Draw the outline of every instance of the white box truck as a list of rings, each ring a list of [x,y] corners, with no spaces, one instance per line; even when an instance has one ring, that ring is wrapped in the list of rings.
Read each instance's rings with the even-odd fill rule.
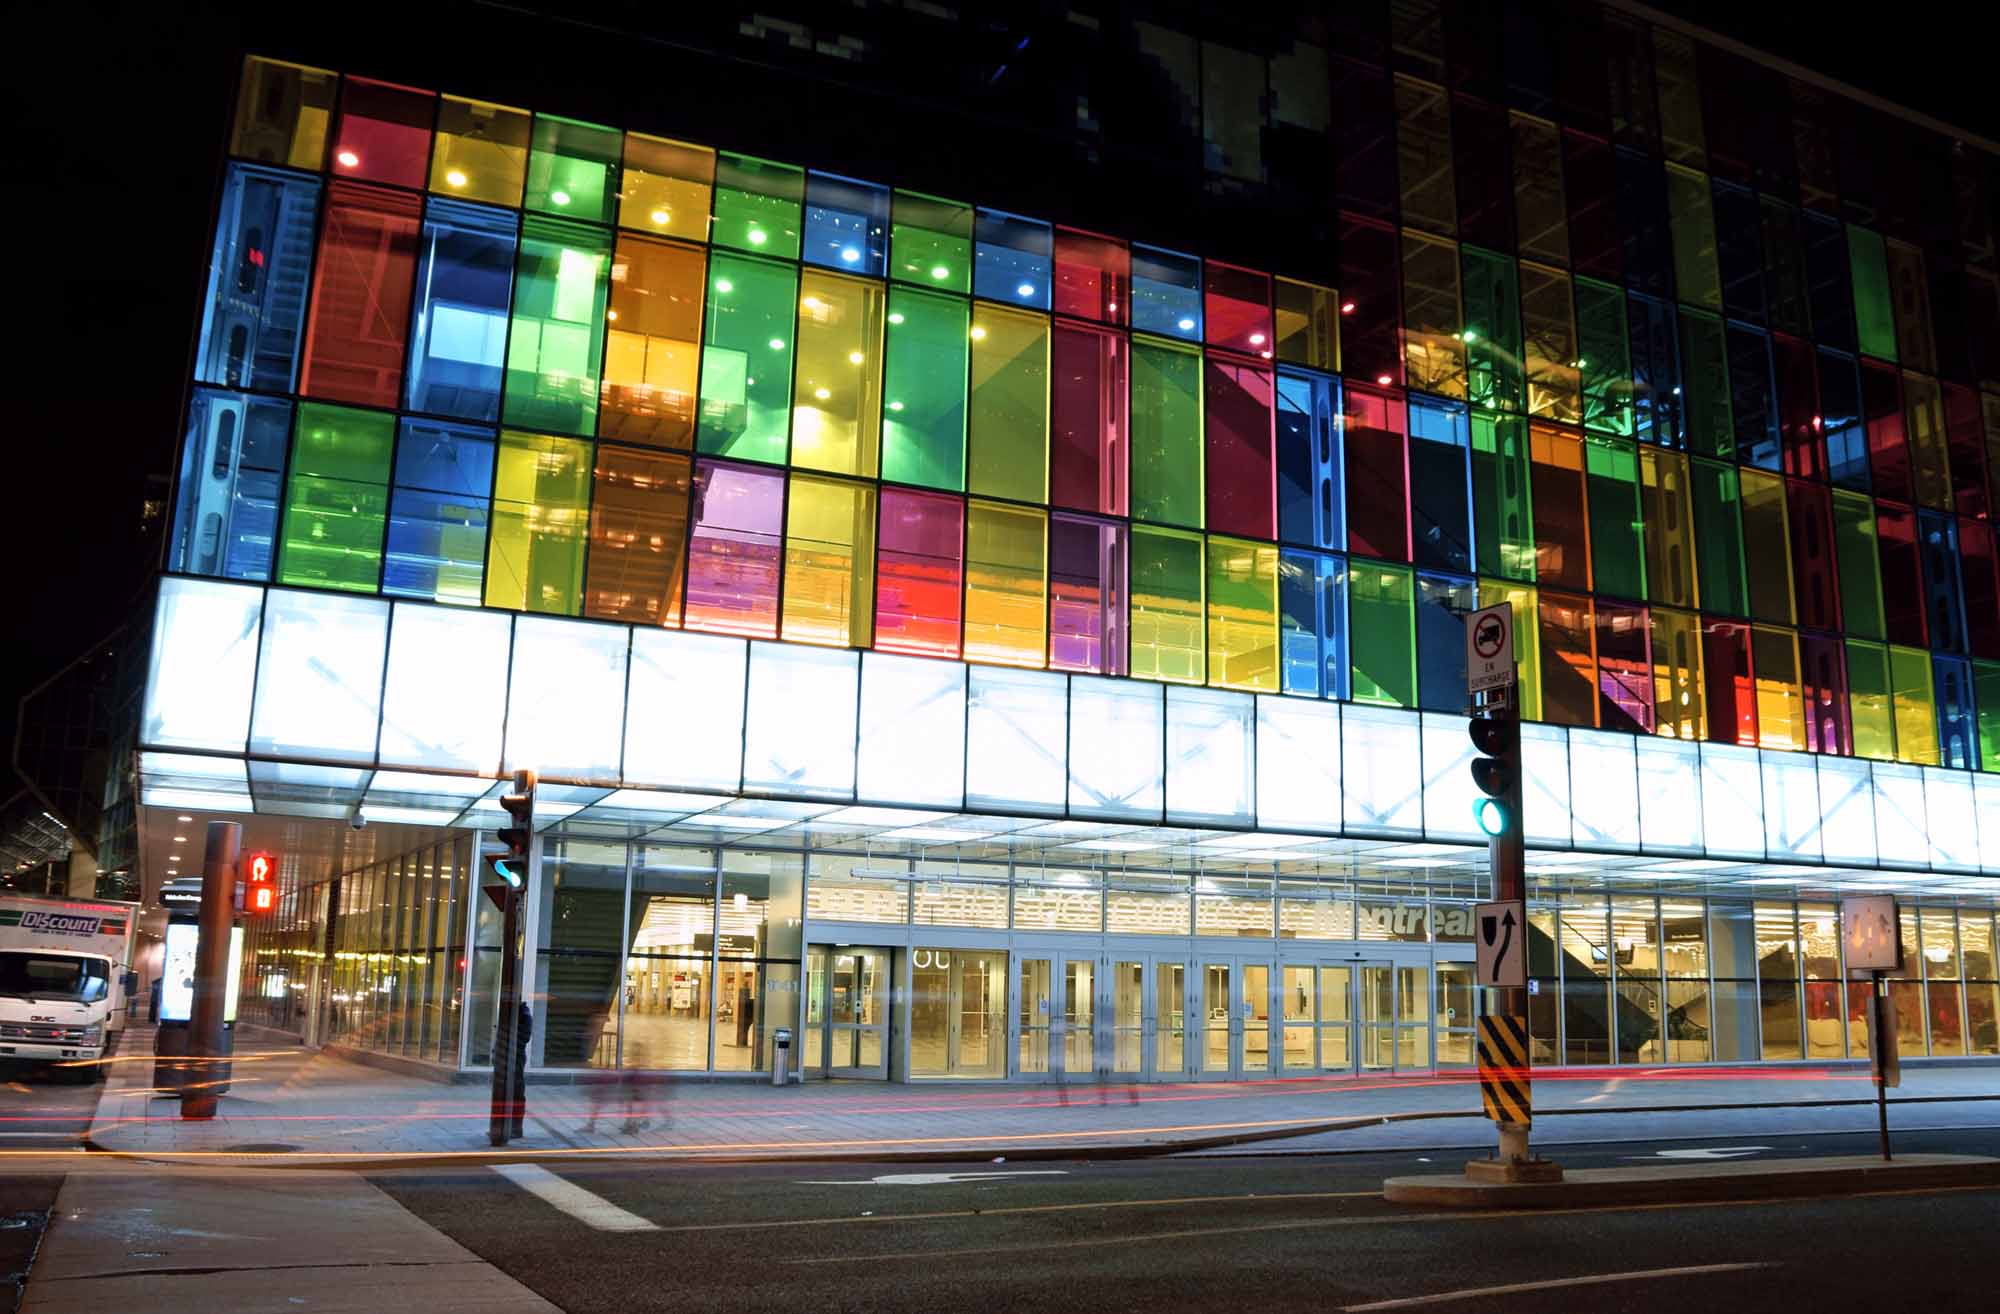
[[[74,1071],[92,1080],[103,1079],[101,1059],[124,1020],[127,984],[131,970],[139,906],[133,903],[0,894],[0,1062],[79,1064]]]

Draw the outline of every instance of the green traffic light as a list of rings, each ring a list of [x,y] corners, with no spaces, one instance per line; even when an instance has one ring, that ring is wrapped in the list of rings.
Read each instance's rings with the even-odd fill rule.
[[[1499,837],[1508,830],[1508,817],[1506,809],[1498,800],[1489,797],[1477,799],[1473,811],[1475,821],[1480,831],[1490,837]]]
[[[513,868],[513,859],[494,859],[491,863],[494,871],[514,889],[520,889],[523,883],[520,873]]]

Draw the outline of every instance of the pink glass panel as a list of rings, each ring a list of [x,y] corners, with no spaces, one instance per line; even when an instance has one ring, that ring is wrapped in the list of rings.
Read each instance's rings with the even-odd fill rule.
[[[765,638],[776,637],[783,536],[784,473],[702,461],[694,476],[693,526],[689,550],[686,626],[691,629]]]
[[[1271,284],[1268,274],[1208,260],[1204,268],[1204,312],[1207,345],[1269,359],[1273,348],[1272,337]]]
[[[1081,517],[1056,514],[1050,518],[1050,668],[1109,675],[1124,675],[1127,557],[1124,527]]]
[[[962,499],[948,495],[885,488],[881,493],[874,647],[878,650],[948,658],[960,656],[965,508]]]
[[[1125,515],[1127,496],[1127,350],[1125,338],[1116,332],[1059,322],[1052,335],[1052,392],[1050,478],[1051,505],[1118,515]]]
[[[1121,326],[1129,321],[1130,253],[1125,241],[1078,230],[1057,227],[1054,238],[1054,310],[1059,314]]]
[[[351,77],[344,81],[340,105],[340,119],[330,166],[333,174],[421,189],[428,179],[431,131],[435,118],[435,94],[392,84]]]
[[[329,188],[325,221],[316,270],[299,391],[306,395],[387,408],[398,405],[416,266],[420,200],[414,195],[361,184],[334,182]]]
[[[1275,495],[1273,449],[1273,376],[1269,369],[1230,362],[1211,356],[1206,363],[1206,524],[1212,532],[1264,539],[1275,539]]]

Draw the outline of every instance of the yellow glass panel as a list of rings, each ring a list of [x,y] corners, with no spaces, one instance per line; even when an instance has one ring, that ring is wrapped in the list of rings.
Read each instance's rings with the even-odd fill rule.
[[[1206,680],[1204,540],[1202,534],[1134,524],[1131,537],[1129,579],[1131,600],[1129,672],[1133,677],[1199,685]]]
[[[687,450],[693,443],[704,285],[704,253],[700,249],[620,234],[612,261],[604,371],[598,421],[600,435],[622,441]]]
[[[1539,671],[1539,609],[1538,590],[1530,586],[1482,577],[1478,583],[1479,606],[1483,608],[1497,605],[1503,602],[1511,603],[1515,620],[1514,637],[1521,719],[1542,720],[1542,704]]]
[[[881,283],[807,270],[801,279],[791,437],[791,464],[801,468],[869,477],[877,475],[880,443],[881,402],[880,385],[885,292]]]
[[[266,58],[250,57],[245,62],[230,152],[238,157],[314,171],[321,169],[334,101],[337,73]]]
[[[706,242],[712,206],[715,153],[712,148],[628,132],[625,137],[622,182],[619,195],[618,224],[624,228]]]
[[[1650,609],[1651,641],[1656,718],[1654,731],[1663,736],[1700,742],[1705,736],[1705,707],[1701,660],[1701,632],[1698,616],[1661,607]]]
[[[976,493],[1041,504],[1047,501],[1051,321],[1048,316],[976,303],[969,335],[971,339],[968,426],[968,489]]]
[[[1888,649],[1896,743],[1896,761],[1926,765],[1940,765],[1940,753],[1935,714],[1930,655],[1925,650],[1892,646]]]
[[[1277,617],[1277,547],[1219,536],[1210,538],[1207,553],[1208,682],[1219,687],[1276,693],[1280,688]]]
[[[1046,633],[1046,512],[974,501],[968,507],[965,621],[965,654],[966,660],[1036,668],[1045,665]]]
[[[1688,458],[1683,454],[1642,445],[1639,449],[1647,594],[1652,602],[1687,608],[1697,607],[1695,547]]]
[[[875,489],[842,481],[794,475],[790,481],[781,636],[784,640],[838,646],[867,647],[872,643]]]
[[[497,456],[495,491],[485,593],[487,606],[564,615],[579,614],[587,536],[592,447],[588,441],[504,431]]]
[[[1758,743],[1760,747],[1795,751],[1805,749],[1803,696],[1799,685],[1797,637],[1791,630],[1755,626],[1751,635],[1758,719]]]
[[[513,207],[520,206],[529,150],[531,116],[528,111],[448,95],[441,98],[437,133],[434,140],[429,186],[432,192],[457,198]]]

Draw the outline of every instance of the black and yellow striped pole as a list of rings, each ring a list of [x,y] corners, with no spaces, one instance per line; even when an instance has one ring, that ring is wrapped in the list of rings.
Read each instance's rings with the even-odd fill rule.
[[[1525,1019],[1512,1016],[1487,1016],[1479,1018],[1478,1037],[1478,1066],[1483,1108],[1486,1117],[1498,1124],[1514,1124],[1525,1130],[1532,1122],[1532,1093]]]

